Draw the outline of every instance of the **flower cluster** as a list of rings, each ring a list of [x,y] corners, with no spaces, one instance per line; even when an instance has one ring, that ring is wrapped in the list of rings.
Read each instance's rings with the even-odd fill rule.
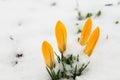
[[[74,53],[66,55],[64,55],[67,48],[67,31],[64,24],[60,21],[58,21],[56,25],[55,30],[56,39],[58,46],[58,48],[61,54],[61,56],[58,56],[54,51],[52,47],[49,42],[45,41],[42,44],[42,51],[46,65],[46,68],[52,80],[59,80],[64,79],[75,80],[76,77],[81,75],[83,71],[87,66],[89,64],[89,60],[86,65],[86,63],[81,63],[79,59],[80,55],[79,54],[75,56]],[[100,30],[99,27],[95,27],[97,28],[91,33],[93,34],[90,35],[92,27],[92,19],[90,18],[88,18],[84,25],[83,30],[82,28],[82,33],[81,33],[79,41],[78,41],[81,46],[85,47],[84,51],[83,49],[83,54],[89,58],[91,55],[93,51],[98,40],[100,34]],[[56,55],[57,59],[57,61],[55,61],[54,54]]]

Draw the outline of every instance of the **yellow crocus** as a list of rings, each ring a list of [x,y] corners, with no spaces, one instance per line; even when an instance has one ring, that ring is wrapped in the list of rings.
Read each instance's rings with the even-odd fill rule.
[[[54,51],[51,45],[46,41],[45,40],[42,44],[42,51],[44,58],[45,62],[48,68],[49,67],[51,69],[53,69],[54,65]]]
[[[98,40],[100,34],[100,30],[98,26],[93,32],[92,35],[91,35],[87,45],[86,46],[84,51],[86,55],[87,54],[89,56],[91,56],[92,52],[93,51]]]
[[[80,36],[80,40],[79,41],[82,46],[84,46],[86,43],[89,37],[91,31],[92,25],[92,19],[90,18],[88,18],[84,25],[83,30],[82,28],[82,32]]]
[[[62,53],[66,50],[67,36],[67,32],[64,24],[60,21],[58,21],[56,25],[55,32],[57,42],[59,51]]]

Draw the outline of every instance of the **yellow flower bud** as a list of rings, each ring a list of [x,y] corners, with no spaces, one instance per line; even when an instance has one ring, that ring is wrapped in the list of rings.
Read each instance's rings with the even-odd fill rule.
[[[98,26],[93,32],[92,35],[91,35],[87,45],[86,46],[85,50],[83,51],[89,56],[91,56],[92,52],[93,51],[98,40],[100,34],[100,30]]]
[[[84,46],[88,40],[91,30],[92,26],[92,19],[90,18],[89,17],[85,23],[84,27],[83,27],[82,31],[79,42],[80,42],[81,45]]]
[[[44,58],[45,62],[48,68],[49,67],[51,69],[53,69],[54,65],[54,51],[51,45],[46,41],[45,40],[42,44],[42,51]]]
[[[59,51],[62,53],[66,50],[67,37],[67,33],[66,29],[64,25],[61,21],[58,21],[56,25],[55,32],[57,42]]]

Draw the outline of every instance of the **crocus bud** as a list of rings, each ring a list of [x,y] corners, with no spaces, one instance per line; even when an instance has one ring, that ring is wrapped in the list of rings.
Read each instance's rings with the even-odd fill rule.
[[[56,25],[55,32],[57,43],[59,51],[62,53],[66,50],[67,36],[67,32],[64,24],[60,21],[58,21]]]
[[[82,46],[84,46],[88,40],[91,30],[92,26],[92,19],[90,18],[88,18],[84,25],[83,30],[82,28],[82,33],[81,33],[79,41]]]
[[[98,26],[93,32],[92,35],[91,35],[87,45],[86,46],[84,51],[86,55],[87,54],[89,56],[91,56],[92,52],[93,51],[98,40],[100,34],[100,30]]]
[[[51,45],[46,41],[45,40],[42,44],[42,51],[44,58],[45,62],[48,68],[49,67],[51,69],[53,69],[54,65],[54,51]]]

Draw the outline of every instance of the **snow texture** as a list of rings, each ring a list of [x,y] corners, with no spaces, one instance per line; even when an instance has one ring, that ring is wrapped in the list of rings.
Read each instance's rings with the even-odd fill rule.
[[[49,41],[52,45],[57,54],[59,55],[59,52],[57,48],[57,42],[56,44],[54,29],[57,21],[60,20],[66,25],[68,36],[68,45],[72,45],[77,42],[77,38],[80,36],[77,33],[78,28],[82,28],[84,24],[85,20],[79,21],[77,20],[76,1],[77,0],[0,0],[0,80],[50,80],[50,78],[46,70],[44,61],[41,49],[42,42],[45,40]],[[82,15],[85,16],[89,11],[93,14],[92,18],[93,22],[93,28],[94,30],[97,25],[98,27],[99,25],[101,34],[100,35],[99,41],[91,57],[90,58],[90,63],[89,65],[81,77],[77,77],[77,80],[120,80],[120,62],[119,64],[120,58],[120,5],[120,0],[79,0],[79,7]],[[74,52],[79,48],[78,47],[76,48],[77,45],[69,47],[69,46],[68,47],[68,51],[69,49]],[[97,17],[95,17],[96,13],[100,10],[102,11],[101,16]],[[112,6],[105,6],[105,4],[112,4]],[[118,25],[115,21],[119,21]],[[80,23],[77,27],[76,23]],[[84,49],[80,47],[80,51]],[[73,47],[72,49],[70,48]]]

